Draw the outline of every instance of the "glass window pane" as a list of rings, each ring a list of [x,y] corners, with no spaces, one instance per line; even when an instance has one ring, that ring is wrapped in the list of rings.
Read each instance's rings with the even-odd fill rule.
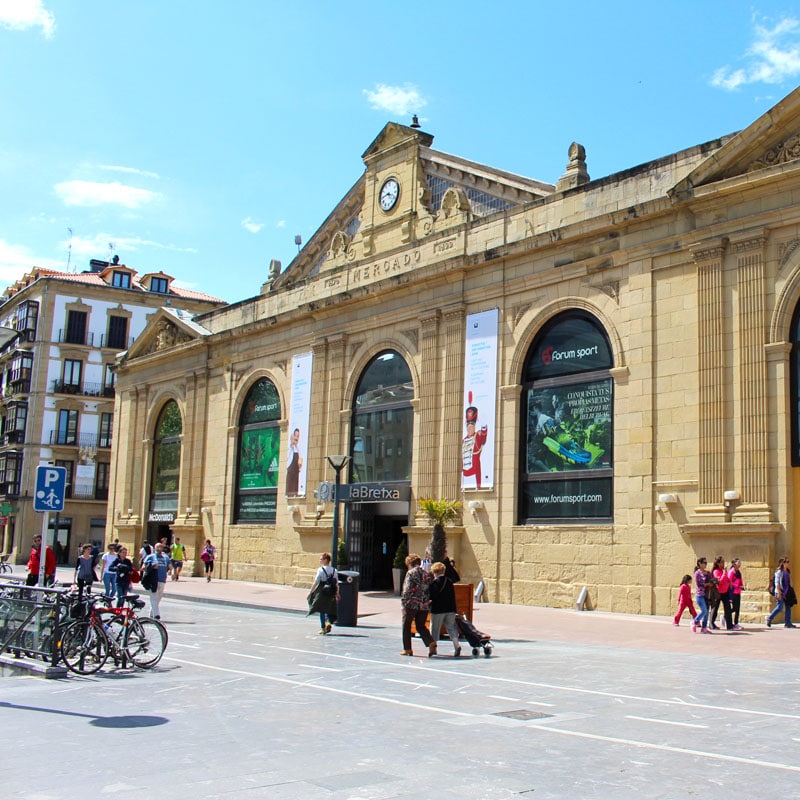
[[[369,365],[362,376],[356,389],[355,406],[357,408],[401,402],[409,402],[414,397],[414,389],[411,373],[405,361],[397,352],[387,351],[377,356]]]

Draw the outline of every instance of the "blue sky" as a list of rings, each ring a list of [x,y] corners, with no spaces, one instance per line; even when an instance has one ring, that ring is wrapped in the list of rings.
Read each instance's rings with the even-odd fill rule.
[[[800,83],[800,8],[789,2],[580,2],[554,4],[539,2],[382,3],[354,1],[192,0],[0,0],[0,287],[36,266],[84,270],[90,258],[108,259],[111,252],[141,273],[164,270],[184,285],[233,302],[258,294],[273,257],[287,265],[296,254],[295,234],[307,241],[364,169],[360,156],[389,120],[408,124],[415,112],[439,150],[547,182],[555,182],[564,170],[571,141],[585,145],[590,176],[595,179],[743,128]]]

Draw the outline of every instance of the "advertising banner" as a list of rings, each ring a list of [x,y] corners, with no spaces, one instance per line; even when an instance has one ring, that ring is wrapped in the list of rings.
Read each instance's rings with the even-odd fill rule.
[[[278,481],[278,466],[280,431],[278,427],[271,427],[243,431],[241,436],[240,471],[239,489],[251,489],[276,488]]]
[[[464,421],[464,433],[462,441],[462,489],[492,488],[494,480],[495,434],[497,370],[498,329],[499,313],[498,308],[470,315],[466,319],[466,328],[463,417]]]
[[[306,495],[306,460],[308,444],[308,435],[310,416],[312,366],[313,356],[311,352],[294,356],[292,360],[292,376],[289,421],[289,437],[286,461],[286,485],[285,492],[287,496]]]
[[[603,379],[598,381],[576,383],[530,391],[528,395],[528,420],[527,465],[526,470],[529,474],[602,469],[611,467],[611,429],[612,379]]]

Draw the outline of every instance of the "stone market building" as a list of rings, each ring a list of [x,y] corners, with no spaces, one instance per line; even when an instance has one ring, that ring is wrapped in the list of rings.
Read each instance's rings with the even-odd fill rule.
[[[489,600],[572,608],[584,586],[589,608],[663,615],[672,611],[681,578],[701,555],[743,559],[746,619],[766,610],[768,573],[780,555],[797,550],[800,461],[798,382],[800,275],[800,90],[796,90],[744,130],[593,181],[583,146],[571,144],[565,173],[553,185],[525,178],[434,150],[432,135],[390,122],[364,152],[364,173],[284,272],[275,261],[258,296],[199,315],[163,307],[119,364],[109,534],[137,547],[172,527],[196,559],[205,538],[217,545],[221,577],[300,585],[310,583],[319,553],[331,548],[332,504],[313,491],[335,475],[325,456],[347,455],[342,521],[352,567],[361,573],[362,589],[391,589],[391,558],[404,535],[412,551],[423,552],[431,531],[417,504],[421,497],[461,499],[461,523],[448,527],[448,545],[466,582],[484,582]]]

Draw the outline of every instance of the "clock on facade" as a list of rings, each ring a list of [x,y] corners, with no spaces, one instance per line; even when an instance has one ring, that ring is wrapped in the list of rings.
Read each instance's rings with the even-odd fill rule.
[[[381,209],[386,212],[390,211],[395,205],[399,197],[399,182],[394,178],[388,178],[382,185],[379,196],[379,201]]]

